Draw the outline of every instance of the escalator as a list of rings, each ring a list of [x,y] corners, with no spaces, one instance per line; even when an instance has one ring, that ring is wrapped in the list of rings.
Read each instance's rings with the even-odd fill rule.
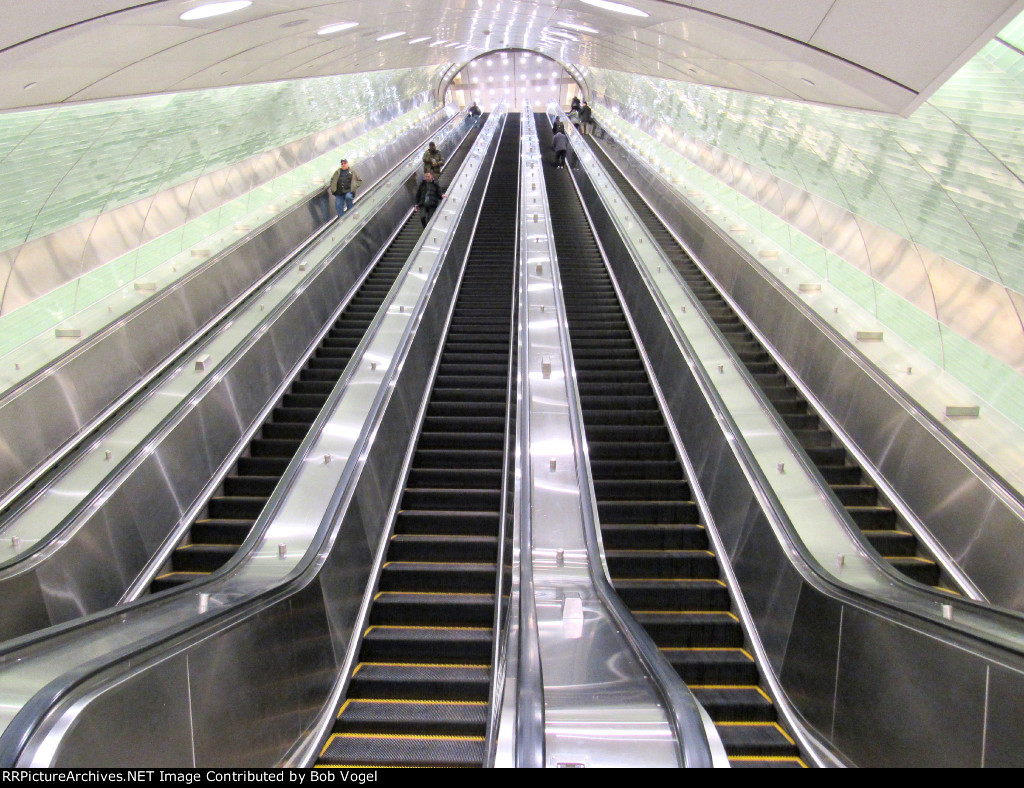
[[[294,380],[280,402],[230,474],[225,478],[220,491],[210,499],[203,514],[191,525],[187,534],[169,558],[163,572],[152,581],[149,591],[154,593],[204,577],[220,568],[234,555],[245,540],[344,370],[420,237],[421,227],[417,214],[410,214],[348,305]],[[479,134],[479,127],[468,135],[447,166],[446,172],[455,173]]]
[[[512,320],[515,273],[519,152],[519,118],[508,114],[440,360],[368,622],[346,696],[317,766],[481,766],[485,759],[491,675],[501,498],[510,387],[510,354],[514,341]]]
[[[600,148],[592,136],[587,142],[642,222],[671,261],[805,451],[866,539],[890,565],[912,579],[930,586],[950,585],[937,563],[902,519],[805,399],[688,254],[680,246],[654,213]]]
[[[659,405],[569,173],[545,162],[546,183],[567,314],[571,348],[578,383],[603,543],[614,588],[714,720],[733,766],[804,766],[798,746],[777,719],[775,707],[746,645],[743,629],[732,609],[730,590],[723,579]],[[550,150],[550,127],[540,115],[537,124],[542,150]]]

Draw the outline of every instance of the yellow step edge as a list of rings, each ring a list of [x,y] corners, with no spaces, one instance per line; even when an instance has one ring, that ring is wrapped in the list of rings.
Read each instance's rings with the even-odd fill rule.
[[[360,662],[353,673],[354,676],[362,666],[397,667],[441,668],[483,669],[491,669],[491,664],[463,664],[441,663],[421,663],[399,662]]]
[[[487,739],[483,736],[456,736],[436,735],[426,734],[422,735],[408,734],[385,734],[353,733],[348,732],[332,734],[327,743],[337,738],[356,739],[382,739],[441,741],[468,741],[481,742]]]
[[[668,551],[664,549],[632,550],[614,550],[614,549],[609,552],[632,554],[660,554]],[[707,550],[680,550],[672,552],[683,552],[695,554],[704,554],[714,557],[715,554],[711,551]]]
[[[774,762],[781,763],[786,762],[799,764],[803,768],[807,768],[806,764],[801,758],[793,756],[731,756],[727,759],[731,762]]]
[[[489,704],[485,701],[451,701],[445,700],[389,699],[357,698],[346,700],[346,706],[352,703],[402,704],[444,705],[449,706],[455,705],[464,706],[486,706]]]
[[[154,579],[161,579],[177,575],[182,575],[205,576],[211,574],[211,572],[180,571],[172,571],[158,576]]]
[[[711,647],[707,648],[697,647],[660,647],[659,650],[663,652],[684,651],[697,651],[720,652],[737,652],[742,654],[752,661],[754,661],[752,656],[745,648],[731,647]]]
[[[721,690],[755,690],[771,704],[772,700],[759,686],[753,685],[709,685],[689,684],[688,686],[692,689]]]
[[[482,592],[426,592],[404,591],[380,591],[374,597],[374,601],[388,594],[397,595],[401,595],[444,596],[466,596],[490,598],[494,597],[494,593]]]
[[[695,615],[726,615],[738,622],[738,618],[729,611],[711,611],[689,610],[630,610],[634,614],[676,615],[678,614]]]
[[[796,746],[795,742],[783,728],[776,722],[752,722],[730,721],[723,721],[714,723],[716,727],[774,727],[791,745]]]
[[[641,582],[678,582],[701,583],[716,583],[723,587],[727,587],[726,583],[717,578],[663,578],[641,577],[615,577],[612,582]]]
[[[492,627],[484,627],[426,626],[398,625],[372,625],[364,631],[364,636],[374,629],[401,630],[417,630],[440,631],[491,631]]]
[[[884,560],[894,561],[898,560],[905,561],[914,561],[926,564],[934,564],[936,561],[916,556],[882,556]]]

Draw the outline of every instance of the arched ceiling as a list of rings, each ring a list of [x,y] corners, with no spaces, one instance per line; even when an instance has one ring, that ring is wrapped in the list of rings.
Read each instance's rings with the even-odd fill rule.
[[[241,11],[198,21],[181,21],[180,15],[204,0],[33,0],[0,0],[0,109],[5,109],[404,67],[459,65],[487,51],[511,47],[535,50],[563,63],[640,73],[820,103],[908,114],[1024,6],[1024,0],[696,0],[686,3],[667,0],[628,0],[648,16],[629,16],[574,0],[393,0],[326,2],[315,0],[257,0]],[[322,26],[355,21],[359,26],[330,35],[317,35]]]

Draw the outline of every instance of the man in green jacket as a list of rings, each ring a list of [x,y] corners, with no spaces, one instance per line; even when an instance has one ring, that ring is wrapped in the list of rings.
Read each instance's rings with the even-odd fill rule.
[[[347,160],[342,158],[339,169],[335,171],[331,181],[330,192],[334,197],[337,211],[339,218],[353,207],[355,193],[361,184],[362,180],[355,171],[351,169]]]

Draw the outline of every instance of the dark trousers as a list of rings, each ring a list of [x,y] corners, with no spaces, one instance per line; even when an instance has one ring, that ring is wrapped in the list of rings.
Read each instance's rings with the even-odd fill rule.
[[[424,206],[419,209],[421,224],[424,229],[435,211],[437,206],[430,205],[432,206]]]
[[[566,151],[555,151],[555,163],[556,167],[564,167],[566,160]]]

